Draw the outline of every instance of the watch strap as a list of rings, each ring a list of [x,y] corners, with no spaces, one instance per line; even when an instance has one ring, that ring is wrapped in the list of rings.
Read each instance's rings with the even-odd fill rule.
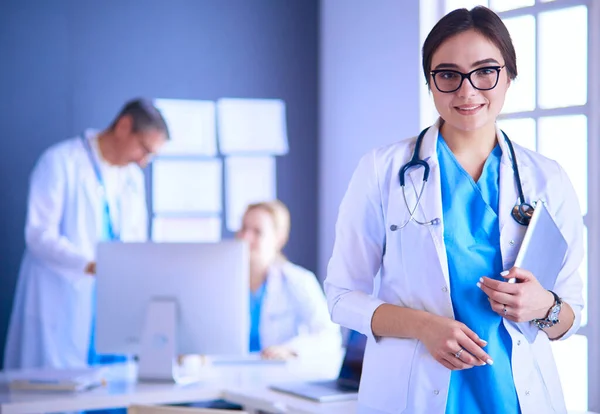
[[[544,329],[549,328],[553,326],[559,322],[558,318],[554,320],[549,318],[556,307],[559,307],[559,312],[562,305],[562,301],[560,297],[556,293],[551,290],[547,290],[554,296],[555,302],[549,310],[545,318],[537,319],[533,319],[532,322],[540,329]]]

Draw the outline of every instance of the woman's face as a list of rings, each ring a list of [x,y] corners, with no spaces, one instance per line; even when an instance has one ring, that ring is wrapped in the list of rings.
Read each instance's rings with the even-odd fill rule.
[[[503,106],[506,93],[510,84],[507,70],[504,66],[500,72],[497,85],[491,90],[481,90],[475,89],[468,79],[464,79],[460,88],[454,92],[448,93],[440,92],[436,86],[432,75],[430,75],[430,83],[435,105],[440,115],[446,121],[446,126],[459,131],[470,132],[493,126],[499,113]],[[494,44],[481,34],[472,29],[454,36],[443,42],[433,55],[432,60],[431,70],[446,69],[457,71],[465,74],[479,68],[505,65],[501,52]],[[477,75],[475,73],[471,76],[474,82]]]
[[[273,218],[268,212],[261,208],[255,208],[246,212],[242,221],[242,226],[237,234],[237,238],[244,240],[248,243],[250,252],[250,258],[253,263],[264,265],[270,265],[276,258],[279,252],[279,248],[277,238],[277,234]]]

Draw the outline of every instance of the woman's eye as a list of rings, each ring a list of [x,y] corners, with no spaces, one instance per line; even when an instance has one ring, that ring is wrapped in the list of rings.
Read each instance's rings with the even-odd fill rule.
[[[458,77],[458,74],[454,72],[439,72],[439,75],[442,79],[447,80],[452,80]]]
[[[490,68],[483,68],[481,69],[476,71],[476,75],[479,76],[489,76],[495,73],[495,70]]]

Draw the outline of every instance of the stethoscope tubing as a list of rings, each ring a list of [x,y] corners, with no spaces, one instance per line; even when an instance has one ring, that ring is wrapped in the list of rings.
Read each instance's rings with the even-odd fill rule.
[[[407,163],[400,168],[399,175],[399,180],[405,205],[409,213],[409,217],[403,224],[389,226],[392,231],[400,230],[406,227],[412,221],[420,225],[426,226],[431,225],[437,225],[441,223],[440,217],[427,221],[420,221],[416,219],[415,214],[420,204],[424,189],[429,177],[430,168],[427,162],[419,157],[420,150],[423,138],[429,128],[426,128],[418,135],[412,157]],[[515,221],[520,224],[526,226],[529,224],[534,207],[525,200],[514,148],[512,143],[504,131],[501,131],[509,149],[511,161],[518,193],[518,202],[514,207],[511,214]],[[411,209],[406,198],[405,185],[405,174],[411,168],[418,168],[423,167],[423,178],[421,188],[418,194],[414,208]]]

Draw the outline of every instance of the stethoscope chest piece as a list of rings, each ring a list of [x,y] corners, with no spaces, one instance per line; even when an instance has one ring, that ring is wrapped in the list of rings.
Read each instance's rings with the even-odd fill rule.
[[[512,208],[511,214],[515,221],[520,224],[524,226],[528,226],[530,222],[533,215],[534,210],[534,206],[528,203],[523,202],[516,205]]]

